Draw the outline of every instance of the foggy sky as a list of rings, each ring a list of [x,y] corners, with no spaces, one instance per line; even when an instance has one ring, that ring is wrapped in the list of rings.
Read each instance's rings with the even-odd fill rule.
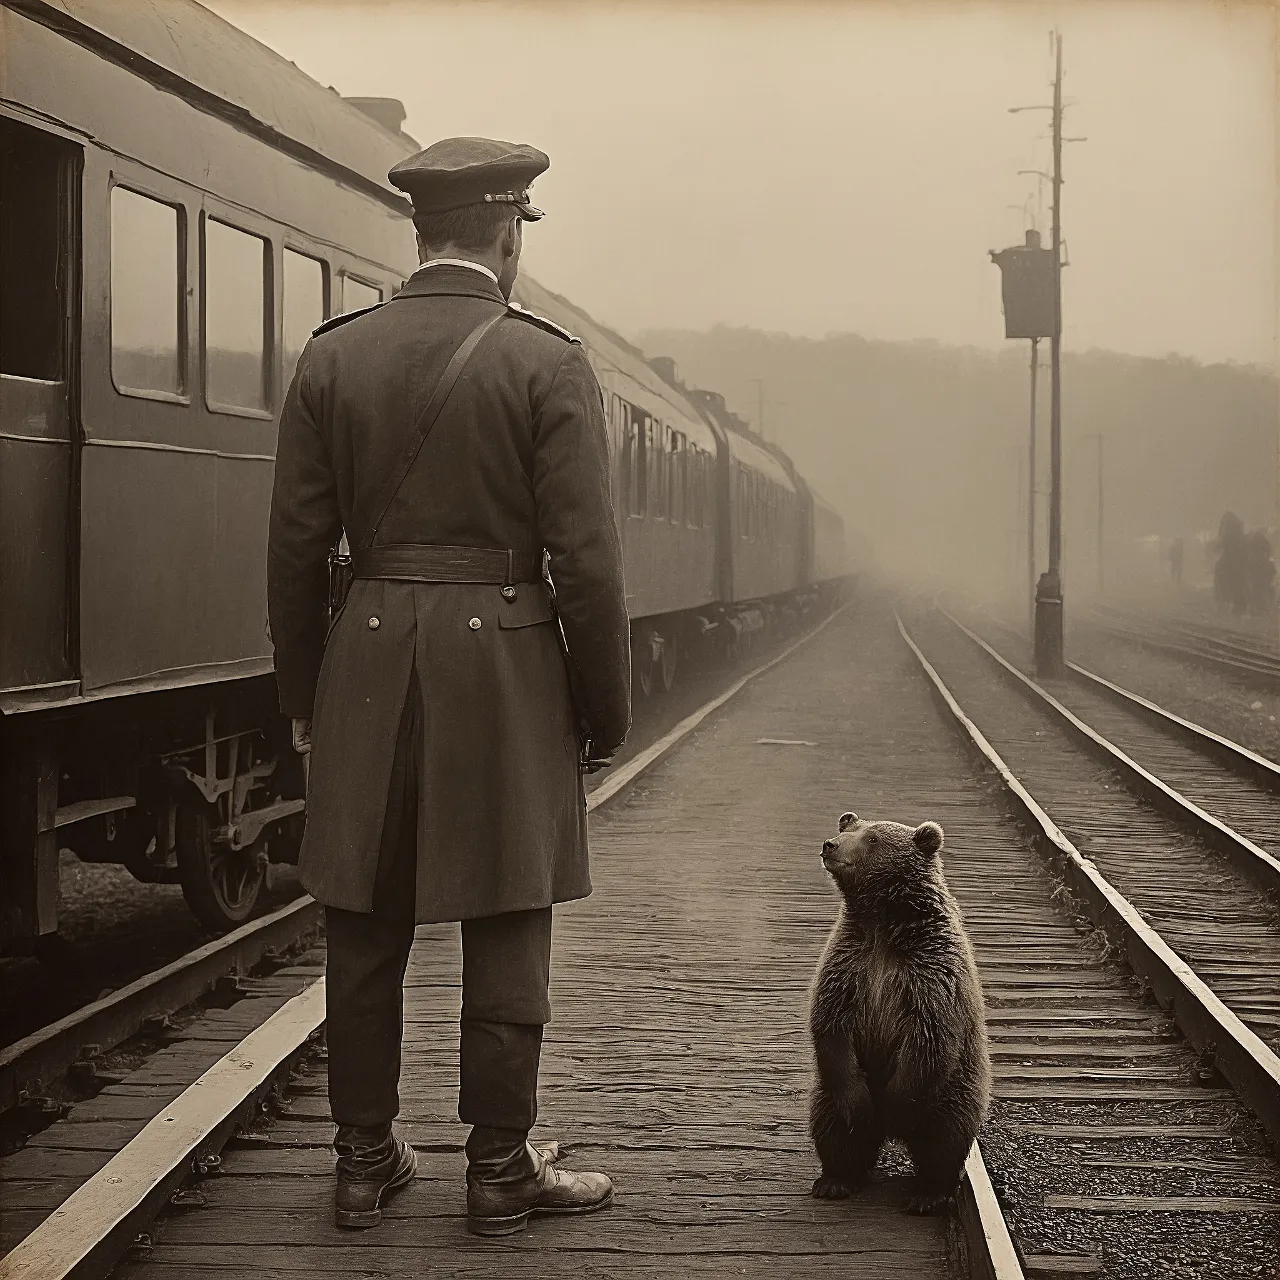
[[[549,216],[526,234],[525,265],[539,280],[625,332],[728,323],[814,336],[836,331],[992,347],[1003,343],[998,274],[986,251],[1021,241],[1025,214],[1036,215],[1035,181],[1015,171],[1049,166],[1048,112],[1007,113],[1008,106],[1051,101],[1048,30],[1056,21],[1064,33],[1068,135],[1089,138],[1065,147],[1064,230],[1072,266],[1064,275],[1065,345],[1161,356],[1173,350],[1203,360],[1275,363],[1277,326],[1276,19],[1271,5],[1183,0],[975,3],[599,3],[543,0],[317,3],[312,0],[212,0],[209,6],[343,94],[398,96],[409,111],[405,129],[424,144],[455,133],[533,142],[553,159],[533,196]],[[1048,232],[1048,190],[1040,225]]]

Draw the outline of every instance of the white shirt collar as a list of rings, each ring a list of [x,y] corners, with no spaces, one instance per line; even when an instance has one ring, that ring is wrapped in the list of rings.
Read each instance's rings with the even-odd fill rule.
[[[459,258],[436,258],[421,264],[417,271],[421,271],[431,267],[444,266],[450,266],[467,268],[485,275],[496,284],[498,284],[498,278],[492,270],[482,264]]]

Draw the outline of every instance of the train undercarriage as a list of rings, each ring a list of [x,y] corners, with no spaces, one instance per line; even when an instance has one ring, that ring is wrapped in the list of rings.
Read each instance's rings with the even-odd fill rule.
[[[58,931],[59,857],[67,849],[83,861],[120,864],[142,883],[179,883],[194,915],[209,931],[224,932],[249,918],[276,865],[296,862],[304,823],[304,762],[290,748],[288,726],[277,713],[274,679],[264,677],[118,698],[0,720],[3,752],[0,767],[0,952],[39,951]],[[683,673],[713,664],[743,664],[770,641],[795,633],[838,601],[843,584],[831,584],[732,606],[717,606],[634,620],[631,640],[634,700],[655,702],[675,688]]]

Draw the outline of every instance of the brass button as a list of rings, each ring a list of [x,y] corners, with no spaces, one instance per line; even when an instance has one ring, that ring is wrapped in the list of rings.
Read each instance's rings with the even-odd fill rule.
[[[503,587],[501,593],[504,598],[509,601],[515,600],[517,595],[516,588],[513,586],[508,585]]]
[[[376,616],[371,616],[368,620],[368,628],[371,630],[377,630],[380,626],[380,619]]]
[[[479,630],[482,625],[481,619],[477,617],[472,617],[469,621],[468,626],[474,631]]]

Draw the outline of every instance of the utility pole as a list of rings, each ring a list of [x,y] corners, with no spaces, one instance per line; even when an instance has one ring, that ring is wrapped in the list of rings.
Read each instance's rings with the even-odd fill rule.
[[[766,379],[760,378],[748,379],[757,385],[757,420],[759,433],[762,440],[769,440],[769,436],[766,434],[764,413],[766,405],[775,408],[787,407],[788,401],[769,399],[765,397],[764,392]]]
[[[1037,443],[1037,427],[1036,420],[1037,400],[1038,338],[1031,338],[1030,386],[1030,432],[1028,456],[1029,462],[1027,549],[1027,596],[1029,615],[1029,637],[1034,643],[1035,625],[1036,573],[1037,477],[1036,461]]]
[[[761,438],[765,438],[764,406],[765,402],[764,393],[764,378],[753,378],[749,380],[757,385],[757,417],[758,427]]]
[[[1098,475],[1097,511],[1097,593],[1100,601],[1104,591],[1104,478],[1103,451],[1104,447],[1102,433],[1097,434],[1098,447],[1097,457]]]
[[[1032,451],[1035,446],[1034,412],[1038,338],[1049,336],[1051,344],[1050,505],[1048,527],[1048,571],[1035,582],[1032,627],[1036,672],[1043,677],[1061,677],[1064,673],[1062,561],[1061,352],[1062,313],[1061,284],[1063,242],[1061,224],[1062,142],[1087,140],[1082,138],[1063,139],[1063,82],[1062,36],[1057,30],[1051,34],[1055,65],[1052,103],[1009,107],[1011,113],[1032,110],[1051,110],[1053,159],[1051,174],[1043,175],[1038,170],[1020,171],[1033,173],[1052,181],[1051,249],[1040,250],[1038,229],[1026,231],[1026,245],[991,253],[992,260],[1001,268],[1006,338],[1032,338]],[[1028,560],[1034,577],[1034,547],[1028,538]]]
[[[1049,526],[1048,572],[1037,590],[1036,663],[1038,674],[1048,677],[1059,677],[1064,671],[1063,593],[1061,574],[1061,507],[1062,501],[1061,430],[1061,391],[1060,378],[1062,317],[1061,278],[1062,36],[1054,32],[1055,70],[1052,122],[1053,153],[1052,186],[1053,190],[1051,240],[1053,275],[1053,331],[1051,335],[1051,484]]]
[[[1089,433],[1086,437],[1095,439],[1097,444],[1096,544],[1097,571],[1097,595],[1100,600],[1104,590],[1104,440],[1102,432]]]

